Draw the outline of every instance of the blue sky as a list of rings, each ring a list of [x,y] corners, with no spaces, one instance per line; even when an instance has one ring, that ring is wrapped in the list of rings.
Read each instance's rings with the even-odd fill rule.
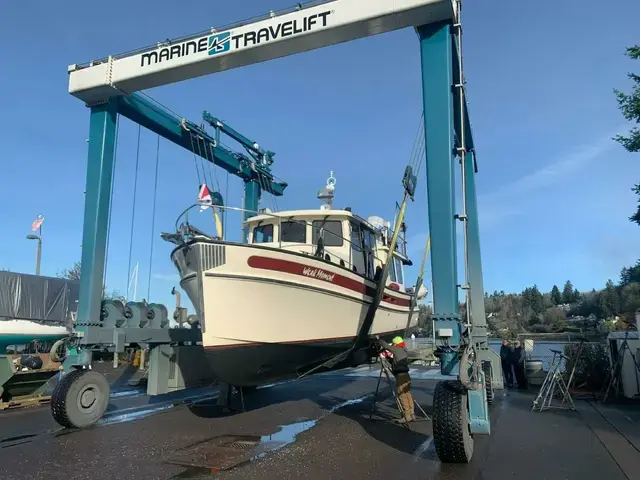
[[[501,2],[489,0],[464,4],[464,56],[471,114],[480,170],[477,179],[486,290],[519,291],[535,282],[543,291],[570,278],[579,290],[598,288],[609,278],[617,279],[620,268],[637,260],[640,228],[627,222],[636,201],[630,189],[640,174],[640,156],[629,154],[609,138],[628,127],[617,109],[612,87],[629,89],[626,73],[640,68],[624,56],[624,48],[640,41],[637,30],[640,3],[630,0],[616,1],[616,8],[603,8],[602,3],[578,1]],[[422,108],[418,43],[413,30],[405,30],[158,88],[147,93],[183,116],[198,121],[204,108],[276,153],[274,172],[290,184],[285,195],[276,202],[280,208],[317,207],[315,196],[332,168],[338,180],[336,206],[351,205],[359,214],[390,217],[401,194],[400,179],[410,155]],[[5,46],[0,77],[2,87],[2,174],[0,178],[2,268],[32,273],[35,261],[35,243],[24,239],[36,214],[45,215],[42,274],[54,275],[80,258],[89,111],[68,93],[67,65],[81,63],[292,5],[290,0],[219,2],[194,1],[177,8],[175,2],[96,2],[35,0],[27,4],[6,1],[0,9],[0,42]],[[192,156],[161,140],[155,240],[151,265],[151,301],[172,302],[169,292],[177,279],[168,257],[171,247],[159,239],[159,231],[170,231],[179,212],[194,201],[198,184]],[[123,119],[120,128],[107,282],[109,289],[126,290],[137,127]],[[140,167],[131,263],[139,262],[138,297],[147,296],[149,271],[156,136],[143,130],[140,152]],[[423,177],[418,197],[410,207],[408,222],[416,264],[428,230]],[[231,176],[227,204],[241,205],[241,182]],[[239,235],[239,220],[229,217],[230,232]],[[213,228],[205,213],[197,221],[206,228]],[[227,176],[220,170],[216,179],[224,187]],[[267,195],[262,205],[273,205]]]

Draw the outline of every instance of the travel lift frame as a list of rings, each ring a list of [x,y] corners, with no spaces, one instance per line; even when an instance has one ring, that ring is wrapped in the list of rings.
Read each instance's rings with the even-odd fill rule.
[[[100,387],[96,389],[98,397],[107,382],[95,375],[89,383],[86,372],[91,360],[91,347],[109,344],[122,347],[124,339],[135,338],[136,332],[101,328],[101,296],[107,239],[117,114],[122,114],[193,152],[185,142],[179,118],[166,118],[143,97],[134,92],[403,28],[415,27],[419,39],[422,75],[429,218],[431,241],[434,313],[437,353],[441,361],[441,373],[452,380],[438,383],[434,397],[434,439],[438,455],[443,462],[469,462],[473,452],[473,434],[490,434],[488,406],[494,388],[503,388],[499,357],[488,347],[485,318],[475,185],[476,162],[462,75],[460,5],[459,0],[332,0],[270,14],[261,19],[158,44],[154,46],[87,64],[69,66],[69,92],[91,108],[80,300],[74,348],[64,367],[78,369],[64,377],[58,388],[58,410],[64,410],[65,402],[74,402],[87,410],[78,422],[89,423],[103,405],[95,406],[95,392],[83,393],[87,384]],[[245,207],[257,206],[260,188],[250,167],[239,169],[245,181]],[[456,220],[463,221],[465,236],[465,282],[458,284]],[[461,159],[463,214],[455,213],[455,177],[454,160]],[[160,342],[193,341],[188,333],[166,328]],[[463,322],[458,312],[458,287],[466,291],[467,321]],[[58,417],[70,424],[75,423],[58,411]],[[276,195],[282,186],[272,183],[271,188]]]

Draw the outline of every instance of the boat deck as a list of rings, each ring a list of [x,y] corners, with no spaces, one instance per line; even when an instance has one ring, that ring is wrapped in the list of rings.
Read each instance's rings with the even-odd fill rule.
[[[267,386],[245,397],[246,412],[225,417],[215,404],[216,389],[210,388],[182,392],[169,398],[150,398],[131,388],[114,392],[104,424],[80,432],[57,429],[47,408],[0,413],[0,477],[4,480],[29,478],[80,479],[98,475],[101,479],[126,479],[214,478],[233,479],[309,478],[407,478],[460,480],[467,479],[640,479],[640,407],[606,407],[582,400],[576,401],[579,412],[558,411],[530,412],[532,394],[509,391],[499,393],[491,410],[492,436],[477,438],[473,461],[468,465],[444,465],[438,461],[431,436],[431,424],[427,421],[414,423],[411,431],[383,419],[384,415],[398,416],[386,386],[380,389],[385,399],[369,421],[372,395],[379,370],[364,368],[318,375],[295,382]],[[431,395],[439,374],[429,367],[413,370],[413,389],[416,400],[430,413]],[[186,399],[186,404],[170,407]]]

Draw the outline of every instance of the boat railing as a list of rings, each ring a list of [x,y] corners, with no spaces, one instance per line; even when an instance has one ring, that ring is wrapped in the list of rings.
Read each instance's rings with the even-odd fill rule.
[[[298,219],[292,216],[285,216],[264,210],[252,210],[239,207],[225,206],[215,206],[216,209],[245,213],[249,213],[253,216],[267,216],[275,219],[278,223],[278,248],[283,249],[281,231],[282,233],[282,222],[299,223],[314,228],[313,223],[305,220]],[[347,264],[350,269],[354,267],[352,255],[354,247],[358,250],[363,251],[363,247],[360,243],[356,243],[343,236],[330,231],[324,230],[322,234],[340,238],[350,246],[348,259],[341,258],[334,250],[330,254]],[[195,203],[183,211],[178,217],[175,223],[176,232],[180,231],[179,224],[181,218],[185,217],[188,225],[188,212],[194,208],[201,208],[201,204]],[[287,245],[283,248],[291,248],[297,246],[308,246],[313,244],[307,243],[283,242]],[[373,259],[379,261],[382,266],[385,261],[376,255],[372,249],[368,249]],[[225,239],[226,225],[223,225],[223,240]]]

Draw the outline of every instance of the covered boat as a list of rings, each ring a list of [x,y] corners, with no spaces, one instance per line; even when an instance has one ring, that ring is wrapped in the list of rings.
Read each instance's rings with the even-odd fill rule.
[[[0,273],[0,355],[4,354],[8,346],[15,345],[24,345],[36,341],[47,343],[52,343],[59,339],[69,335],[73,326],[73,319],[77,306],[79,287],[79,281],[75,281],[59,278],[4,271]]]

